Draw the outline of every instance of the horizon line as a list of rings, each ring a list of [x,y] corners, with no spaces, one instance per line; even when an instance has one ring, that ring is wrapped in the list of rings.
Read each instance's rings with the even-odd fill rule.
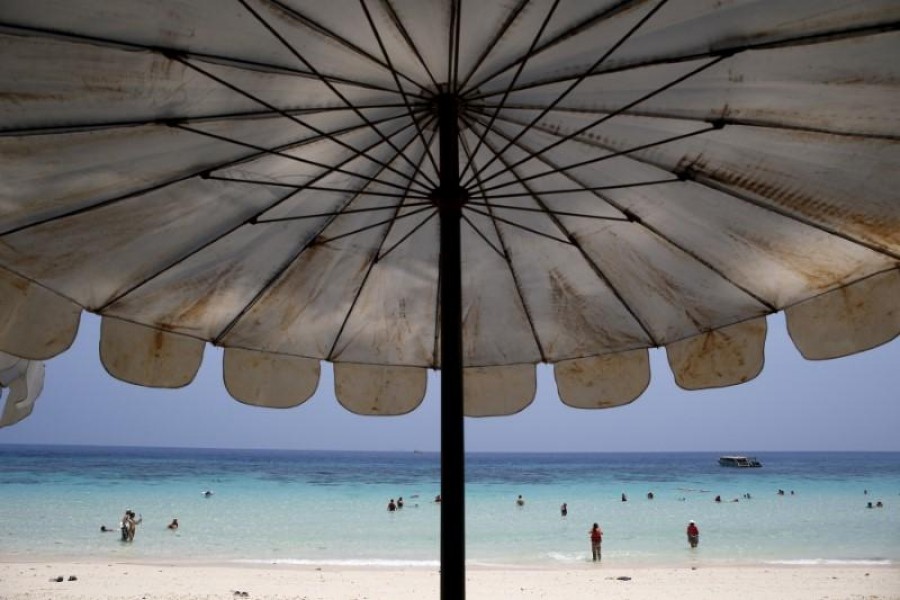
[[[252,451],[342,453],[422,454],[440,456],[440,450],[414,449],[366,449],[320,448],[247,447],[138,445],[112,444],[19,442],[0,442],[0,448],[21,447],[88,448],[113,448],[120,449],[226,451]],[[466,450],[466,454],[643,454],[708,454],[731,455],[756,455],[778,453],[791,453],[795,454],[810,453],[900,453],[900,449],[892,450],[848,449],[807,449],[803,450],[781,449],[749,450],[654,450],[520,450]]]

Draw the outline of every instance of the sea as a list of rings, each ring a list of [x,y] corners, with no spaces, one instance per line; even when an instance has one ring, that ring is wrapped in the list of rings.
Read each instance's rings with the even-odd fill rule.
[[[424,452],[349,452],[0,445],[0,554],[5,560],[54,559],[433,568],[439,565],[440,455]],[[469,566],[508,567],[564,567],[590,563],[589,527],[596,521],[603,530],[603,563],[636,566],[779,564],[854,564],[895,565],[900,563],[900,453],[759,452],[762,469],[737,469],[718,466],[718,453],[467,454],[466,463],[466,558]],[[116,529],[127,508],[143,517],[133,543],[122,542]],[[697,521],[701,534],[699,547],[690,549],[684,531],[690,519]],[[388,502],[403,497],[403,509],[387,511]],[[180,525],[176,531],[166,527],[176,517]]]

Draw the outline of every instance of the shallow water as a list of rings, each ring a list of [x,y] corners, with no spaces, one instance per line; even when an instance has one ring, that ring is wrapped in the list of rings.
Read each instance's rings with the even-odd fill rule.
[[[222,561],[338,565],[437,565],[439,556],[439,507],[432,500],[439,491],[439,458],[435,454],[0,446],[0,546],[4,557],[104,557],[125,559]],[[588,529],[595,520],[604,529],[603,560],[642,564],[747,563],[900,563],[900,453],[758,453],[763,469],[730,469],[719,467],[714,453],[605,454],[472,454],[467,457],[467,559],[471,564],[548,565],[578,564],[590,560]],[[115,533],[99,533],[100,524],[115,528],[126,507],[144,516],[134,544],[122,544]],[[683,533],[689,519],[696,519],[701,531],[700,548],[691,551]],[[392,513],[386,510],[388,499],[403,496],[406,508]],[[176,516],[182,526],[174,533],[165,527]],[[882,500],[884,508],[866,509],[866,503]],[[568,517],[560,517],[560,503],[568,503]],[[518,493],[526,499],[524,508],[514,505]]]

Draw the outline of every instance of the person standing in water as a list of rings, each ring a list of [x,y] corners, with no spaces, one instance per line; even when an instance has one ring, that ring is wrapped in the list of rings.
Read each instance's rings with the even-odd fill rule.
[[[136,532],[136,526],[142,523],[142,516],[136,515],[134,511],[130,511],[129,533],[129,537],[128,541],[133,543]]]
[[[134,528],[134,526],[131,509],[126,509],[126,510],[119,524],[121,536],[121,541],[126,542],[130,541],[133,537],[131,532]]]
[[[601,558],[602,531],[597,523],[594,523],[589,533],[590,541],[591,539],[592,557],[593,562],[599,562]]]
[[[566,517],[568,512],[567,505],[566,503],[563,503],[560,508],[560,512],[562,517]]]
[[[136,533],[136,526],[142,522],[142,517],[136,517],[135,511],[127,510],[120,525],[122,541],[131,542],[133,541]]]
[[[686,530],[688,542],[692,548],[697,548],[699,541],[699,530],[694,521],[690,520]]]

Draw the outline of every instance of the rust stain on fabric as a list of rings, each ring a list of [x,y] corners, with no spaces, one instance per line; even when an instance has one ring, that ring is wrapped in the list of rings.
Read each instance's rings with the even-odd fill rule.
[[[153,343],[153,353],[155,358],[160,358],[163,354],[163,349],[165,345],[166,339],[166,334],[163,332],[158,330],[154,332]]]
[[[694,158],[685,157],[678,165],[678,169],[700,174],[722,184],[740,189],[773,202],[777,205],[791,210],[811,220],[829,224],[834,223],[843,225],[847,231],[887,247],[900,245],[900,220],[896,216],[884,218],[853,211],[848,204],[838,205],[798,187],[777,182],[776,178],[779,174],[775,173],[767,180],[759,176],[768,174],[758,169],[754,172],[740,172],[725,167],[709,168],[702,154]]]
[[[61,94],[44,94],[21,92],[0,92],[0,102],[18,105],[22,104],[27,105],[37,102],[44,101],[52,101],[63,102],[68,98]]]
[[[571,331],[576,337],[583,339],[604,340],[604,344],[608,345],[612,339],[611,332],[605,329],[602,323],[594,322],[590,317],[590,311],[586,300],[558,269],[551,269],[548,274],[553,306],[559,307],[557,313],[567,331]]]
[[[171,291],[172,296],[182,297],[184,293],[192,293],[193,297],[178,306],[174,312],[174,318],[179,324],[188,325],[202,320],[214,311],[209,310],[215,307],[222,297],[219,290],[224,290],[228,288],[224,283],[231,280],[229,273],[216,273],[220,276],[214,280],[211,289],[204,289],[208,287],[195,280],[184,281]],[[237,271],[237,269],[231,269],[228,271]]]

